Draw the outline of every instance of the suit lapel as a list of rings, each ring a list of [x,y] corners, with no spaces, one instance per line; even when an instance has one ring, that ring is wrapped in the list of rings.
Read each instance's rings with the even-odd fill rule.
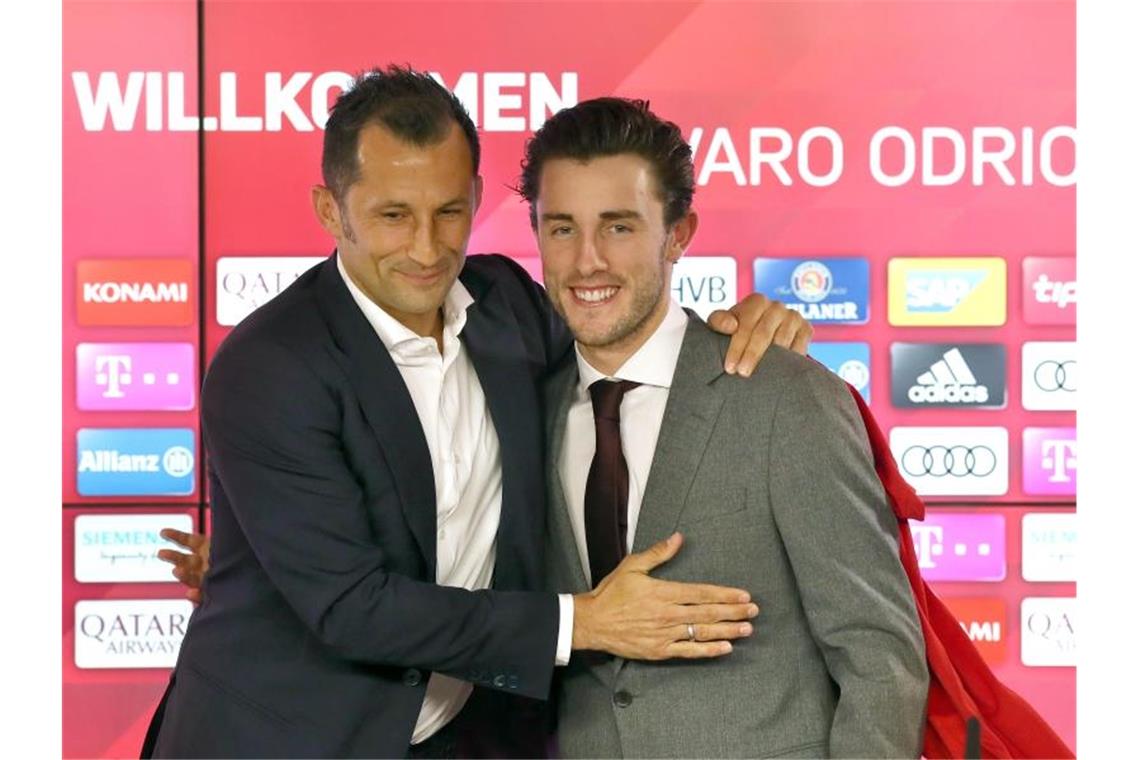
[[[379,443],[389,466],[406,520],[425,560],[430,578],[435,579],[436,563],[436,498],[431,458],[420,420],[402,377],[386,348],[352,298],[338,271],[334,255],[323,264],[318,279],[318,304],[341,352],[340,359],[356,392],[365,416]]]
[[[536,548],[541,542],[542,509],[544,498],[541,476],[542,460],[540,413],[532,370],[528,363],[520,327],[501,287],[495,282],[467,272],[462,279],[476,301],[468,308],[466,325],[460,335],[480,382],[500,444],[503,491],[500,519],[496,542],[495,587],[501,589],[534,589],[542,578],[541,554]]]
[[[548,381],[546,392],[547,417],[546,421],[547,443],[548,523],[548,529],[552,545],[550,549],[554,554],[553,558],[566,572],[571,588],[558,588],[557,591],[578,593],[590,590],[581,562],[569,515],[560,469],[568,413],[572,402],[578,378],[577,365],[572,351],[570,357]]]
[[[638,552],[667,537],[674,531],[724,401],[723,391],[712,382],[723,374],[723,358],[716,338],[703,323],[691,315],[682,345],[667,402],[636,529],[633,550]]]

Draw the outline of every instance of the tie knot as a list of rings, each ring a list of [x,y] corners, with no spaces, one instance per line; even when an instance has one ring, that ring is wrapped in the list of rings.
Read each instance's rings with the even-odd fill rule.
[[[620,421],[620,405],[625,394],[641,384],[633,381],[612,381],[603,379],[594,382],[589,387],[595,419],[607,419],[615,421]]]

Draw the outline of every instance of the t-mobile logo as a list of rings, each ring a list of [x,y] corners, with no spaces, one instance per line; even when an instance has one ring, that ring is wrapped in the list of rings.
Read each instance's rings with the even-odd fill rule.
[[[99,410],[181,411],[193,409],[195,401],[194,371],[195,353],[193,345],[188,343],[137,343],[103,344],[85,343],[77,346],[77,403],[80,410]]]
[[[1042,469],[1051,470],[1048,480],[1055,483],[1069,483],[1072,479],[1071,475],[1075,470],[1077,465],[1076,456],[1076,442],[1072,440],[1063,440],[1045,439],[1042,445]]]

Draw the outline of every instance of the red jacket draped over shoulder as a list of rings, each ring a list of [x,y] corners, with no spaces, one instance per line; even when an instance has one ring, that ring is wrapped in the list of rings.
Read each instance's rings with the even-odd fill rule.
[[[981,757],[996,758],[1073,758],[1072,752],[1034,709],[1022,698],[1000,682],[984,661],[955,617],[921,577],[908,521],[924,519],[925,505],[899,471],[886,439],[859,392],[849,386],[866,426],[876,470],[899,522],[900,556],[912,588],[925,640],[930,682],[923,752],[926,758],[965,758],[967,719],[977,717],[981,725]]]

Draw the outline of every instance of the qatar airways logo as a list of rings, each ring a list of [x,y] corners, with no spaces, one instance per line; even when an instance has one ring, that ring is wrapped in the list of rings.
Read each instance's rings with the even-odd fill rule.
[[[72,86],[85,131],[132,131],[140,127],[151,132],[167,131],[278,132],[288,127],[301,133],[324,129],[333,97],[352,86],[353,76],[344,72],[265,72],[260,78],[221,71],[218,81],[218,102],[208,105],[217,115],[193,114],[194,86],[187,84],[184,72],[134,71],[124,73],[75,71],[71,73]],[[429,75],[457,96],[482,132],[522,132],[539,128],[549,116],[578,102],[578,74],[574,72],[468,72],[463,72],[450,81],[434,71]],[[238,102],[248,102],[247,88],[260,93],[260,110],[242,113]]]

